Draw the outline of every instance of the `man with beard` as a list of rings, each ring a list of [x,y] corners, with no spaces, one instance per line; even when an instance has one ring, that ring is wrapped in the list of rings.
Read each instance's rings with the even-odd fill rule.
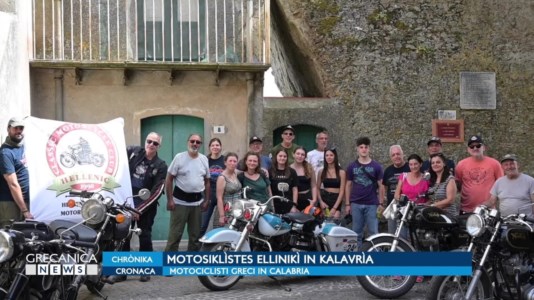
[[[32,215],[29,211],[29,176],[26,164],[25,151],[23,141],[24,121],[15,117],[9,120],[7,129],[8,135],[5,141],[0,148],[0,172],[3,175],[0,180],[0,210],[2,213],[0,219],[0,227],[10,224],[10,220],[34,219]]]
[[[188,139],[188,151],[179,153],[174,158],[168,169],[165,185],[165,189],[167,197],[167,210],[171,211],[168,240],[165,251],[178,251],[179,244],[186,224],[187,223],[189,239],[187,251],[198,251],[200,247],[198,240],[199,238],[201,222],[201,211],[206,209],[210,198],[210,173],[209,169],[208,158],[199,152],[203,140],[199,134],[191,134]]]

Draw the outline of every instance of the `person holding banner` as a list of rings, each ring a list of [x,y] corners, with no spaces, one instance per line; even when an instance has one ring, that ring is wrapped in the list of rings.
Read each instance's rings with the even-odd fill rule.
[[[151,237],[152,227],[157,213],[158,205],[158,200],[163,191],[166,176],[167,164],[163,160],[159,158],[157,152],[161,145],[162,138],[157,132],[152,132],[147,135],[144,147],[136,146],[128,146],[127,152],[129,163],[129,167],[133,196],[137,195],[141,189],[145,188],[151,191],[150,197],[144,201],[137,197],[134,197],[134,204],[136,208],[141,214],[136,222],[138,228],[142,230],[139,239],[139,251],[150,252],[154,251]],[[112,283],[120,282],[127,279],[126,275],[116,275],[108,277],[107,282]],[[126,241],[122,250],[126,252],[130,251],[130,242]],[[140,282],[145,282],[150,280],[150,276],[145,275],[140,277]]]
[[[188,151],[179,153],[174,158],[168,170],[166,180],[167,210],[171,211],[171,215],[169,225],[169,235],[165,251],[178,251],[180,241],[186,224],[187,224],[189,239],[187,251],[198,251],[200,247],[198,240],[199,238],[201,222],[201,211],[206,209],[210,199],[210,173],[209,169],[208,158],[199,152],[200,147],[202,143],[202,137],[198,134],[191,134],[188,139]]]
[[[14,117],[9,120],[7,128],[8,134],[5,141],[0,148],[0,171],[2,175],[0,182],[0,210],[2,213],[0,219],[0,228],[10,224],[11,220],[34,219],[29,210],[29,176],[26,164],[25,150],[23,142],[24,121],[21,119]]]

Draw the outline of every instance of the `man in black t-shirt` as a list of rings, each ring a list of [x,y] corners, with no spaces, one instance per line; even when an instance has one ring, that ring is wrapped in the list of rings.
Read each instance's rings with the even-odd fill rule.
[[[389,156],[392,162],[392,164],[385,169],[382,183],[385,187],[386,191],[386,202],[388,206],[393,199],[398,182],[399,177],[401,173],[406,172],[410,172],[409,165],[405,160],[403,151],[400,145],[391,145],[389,152]],[[388,220],[388,232],[394,234],[396,227],[396,220]]]

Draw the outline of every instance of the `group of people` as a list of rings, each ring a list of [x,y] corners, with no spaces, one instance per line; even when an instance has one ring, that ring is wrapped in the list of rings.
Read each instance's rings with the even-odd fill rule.
[[[274,211],[281,214],[318,206],[336,220],[352,214],[352,229],[358,236],[358,242],[361,246],[365,228],[368,235],[378,234],[378,216],[391,201],[405,195],[412,201],[444,209],[451,215],[470,213],[479,205],[497,206],[504,215],[517,212],[518,208],[527,206],[531,214],[533,209],[527,205],[534,202],[534,178],[519,172],[517,157],[511,154],[504,155],[500,162],[484,154],[486,148],[481,136],[472,136],[467,143],[468,156],[457,164],[443,155],[443,145],[439,137],[432,137],[427,144],[428,159],[424,160],[417,154],[409,155],[406,161],[401,145],[392,145],[388,151],[392,164],[384,169],[381,164],[371,158],[371,141],[367,136],[356,139],[356,159],[345,168],[340,167],[337,149],[329,146],[329,134],[325,130],[316,134],[317,148],[309,152],[293,142],[297,133],[292,126],[285,126],[282,132],[282,142],[271,149],[269,157],[263,154],[263,143],[260,137],[254,136],[249,139],[249,150],[241,160],[235,152],[223,153],[223,145],[219,138],[210,139],[208,156],[199,152],[203,142],[201,134],[191,134],[187,140],[187,150],[176,155],[169,166],[156,154],[162,143],[162,136],[154,131],[147,135],[144,146],[127,147],[133,195],[143,188],[151,189],[151,197],[146,201],[135,200],[135,206],[142,213],[134,218],[141,231],[139,251],[152,251],[151,232],[157,210],[157,200],[164,190],[166,195],[166,209],[170,211],[169,234],[165,251],[177,251],[186,225],[189,237],[187,252],[200,250],[199,238],[206,232],[215,209],[219,216],[214,226],[224,226],[228,221],[225,216],[224,204],[242,197],[242,187],[249,187],[246,197],[265,202],[273,195],[284,196],[294,203],[276,201],[272,204]],[[13,117],[8,124],[8,135],[0,149],[1,155],[0,170],[3,176],[0,180],[0,225],[4,226],[14,219],[33,218],[29,210],[29,183],[24,153],[23,136],[24,122]],[[392,233],[396,230],[396,222],[389,220],[388,231]],[[288,183],[289,191],[278,190],[279,182]],[[107,279],[112,283],[127,279],[119,275]],[[456,201],[457,190],[461,190],[460,201]],[[151,277],[141,276],[140,281],[148,281]],[[128,251],[130,247],[127,242],[123,250]]]

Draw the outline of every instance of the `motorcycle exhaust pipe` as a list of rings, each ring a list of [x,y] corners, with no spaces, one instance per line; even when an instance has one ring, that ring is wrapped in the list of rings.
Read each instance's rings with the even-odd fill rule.
[[[23,292],[29,280],[29,277],[21,273],[18,273],[13,281],[7,294],[6,300],[15,300],[19,299],[20,294]]]

